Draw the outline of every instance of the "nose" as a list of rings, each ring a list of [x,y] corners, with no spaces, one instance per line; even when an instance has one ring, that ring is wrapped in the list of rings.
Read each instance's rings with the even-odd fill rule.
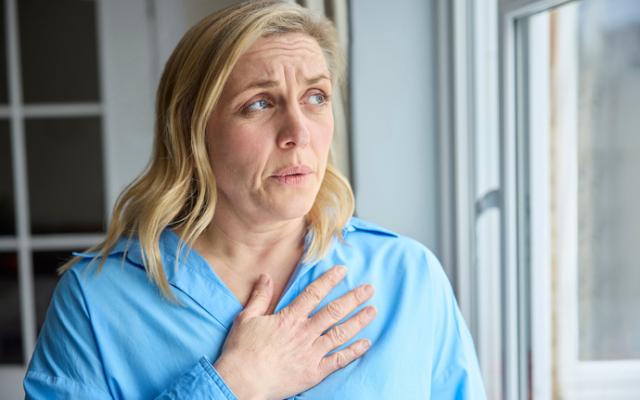
[[[310,138],[310,133],[305,116],[299,104],[296,103],[286,108],[285,113],[278,137],[278,146],[283,149],[289,149],[297,147],[303,147],[309,144]]]

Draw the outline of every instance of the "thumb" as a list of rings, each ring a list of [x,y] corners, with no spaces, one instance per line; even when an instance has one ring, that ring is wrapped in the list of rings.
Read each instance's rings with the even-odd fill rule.
[[[247,317],[253,317],[266,314],[270,304],[273,294],[273,288],[272,281],[269,275],[265,273],[262,273],[254,287],[248,302],[243,313]]]

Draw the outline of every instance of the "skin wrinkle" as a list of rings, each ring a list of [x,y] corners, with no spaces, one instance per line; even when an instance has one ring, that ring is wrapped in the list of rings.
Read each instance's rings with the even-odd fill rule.
[[[278,82],[274,80],[260,80],[252,83],[248,85],[242,90],[237,94],[232,97],[232,102],[239,96],[252,89],[266,89],[273,88],[278,86]],[[331,81],[329,77],[325,73],[311,78],[304,79],[307,85],[313,85],[323,80]]]
[[[299,64],[303,64],[310,58],[320,61],[324,64],[324,71],[320,74],[313,75],[308,73],[308,71],[302,71],[303,75],[301,81],[296,74],[296,83],[300,84],[305,81],[309,84],[313,84],[317,82],[309,82],[321,75],[325,76],[330,84],[329,73],[322,52],[318,53],[319,47],[314,40],[304,35],[304,39],[296,40],[286,47],[275,43],[267,44],[262,48],[258,50],[251,49],[244,54],[241,59],[261,58],[263,53],[283,52],[283,53],[272,59],[270,64],[260,66],[253,64],[241,65],[241,61],[235,67],[225,92],[233,93],[227,100],[224,91],[222,104],[226,102],[233,103],[237,102],[237,97],[241,96],[253,86],[263,83],[270,82],[277,83],[279,79],[273,79],[280,74],[274,69],[273,64],[277,64],[280,58],[288,58],[290,62],[294,62]],[[247,84],[242,84],[241,88],[236,88],[240,84],[240,80],[229,85],[232,80],[234,75],[251,75],[252,73],[261,75],[260,81]],[[291,34],[274,37],[273,39],[277,40],[286,36],[295,36]],[[296,54],[303,51],[306,55]],[[262,89],[266,87],[259,87],[256,89]],[[320,55],[321,60],[317,59]],[[266,39],[260,39],[264,42]]]

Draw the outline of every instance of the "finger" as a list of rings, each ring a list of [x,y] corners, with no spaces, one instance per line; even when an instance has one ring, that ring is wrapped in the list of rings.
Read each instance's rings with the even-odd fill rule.
[[[320,363],[319,368],[321,375],[323,378],[336,371],[345,367],[353,361],[364,354],[370,347],[370,341],[367,339],[363,339],[356,342],[347,348],[332,354],[323,358]]]
[[[321,353],[326,353],[346,343],[365,327],[375,319],[377,312],[373,306],[369,306],[360,311],[354,316],[342,324],[334,326],[327,332],[316,339],[313,346],[318,348]]]
[[[250,297],[242,313],[244,317],[251,317],[263,315],[267,312],[269,306],[272,299],[273,291],[273,287],[271,279],[268,274],[261,274],[260,277],[255,285]]]
[[[296,297],[292,303],[283,310],[299,318],[306,317],[313,311],[333,288],[339,282],[343,279],[346,274],[346,268],[343,266],[335,266],[325,273],[309,285]]]
[[[360,305],[372,297],[374,292],[373,285],[367,284],[355,288],[339,298],[331,302],[309,319],[308,323],[311,329],[318,334],[324,331],[341,320],[345,317]]]

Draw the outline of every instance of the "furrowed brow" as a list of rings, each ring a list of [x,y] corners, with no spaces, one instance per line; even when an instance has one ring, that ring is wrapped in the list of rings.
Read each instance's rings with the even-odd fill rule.
[[[259,80],[249,84],[239,91],[239,93],[241,93],[251,89],[257,88],[262,89],[271,88],[277,86],[278,84],[276,81],[272,80]]]
[[[257,80],[246,85],[233,96],[234,98],[242,93],[252,89],[267,89],[276,87],[280,84],[274,80]],[[314,85],[323,80],[332,81],[326,74],[321,74],[304,80],[307,85]]]
[[[331,81],[331,80],[328,76],[324,74],[320,74],[320,75],[306,79],[306,83],[309,85],[312,85],[317,83],[323,80],[326,80]]]

